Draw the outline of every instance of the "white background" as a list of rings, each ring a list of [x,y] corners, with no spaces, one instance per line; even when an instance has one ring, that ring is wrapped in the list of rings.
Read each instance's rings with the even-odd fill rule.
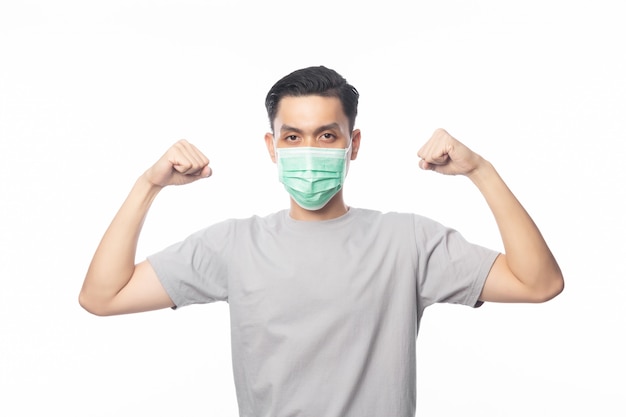
[[[98,241],[137,177],[177,139],[186,137],[210,157],[214,176],[185,187],[166,189],[153,205],[139,243],[138,260],[200,228],[226,218],[270,213],[289,204],[262,142],[268,127],[263,103],[267,91],[276,80],[299,67],[322,64],[341,72],[362,93],[357,125],[364,132],[360,156],[352,165],[345,192],[348,205],[420,213],[460,230],[470,240],[501,250],[498,231],[481,196],[467,179],[419,171],[415,153],[436,127],[443,127],[492,162],[538,224],[566,275],[566,291],[556,299],[543,305],[486,305],[478,310],[441,304],[426,311],[418,340],[418,416],[626,416],[624,401],[625,258],[626,58],[626,15],[620,1],[500,1],[494,0],[409,2],[273,1],[1,1],[0,16],[0,416],[145,416],[150,415],[237,416],[230,361],[228,307],[224,303],[110,318],[93,317],[79,307],[76,296]]]

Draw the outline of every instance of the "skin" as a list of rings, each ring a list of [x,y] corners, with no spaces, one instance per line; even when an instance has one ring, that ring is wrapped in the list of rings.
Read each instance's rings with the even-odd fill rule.
[[[187,184],[211,176],[208,158],[193,145],[182,139],[176,143],[151,167],[139,177],[101,240],[87,272],[79,297],[81,306],[95,315],[118,315],[171,307],[173,303],[161,285],[154,270],[146,260],[135,265],[137,242],[146,216],[152,203],[160,191],[167,186]],[[502,302],[544,302],[558,295],[563,290],[563,278],[559,267],[536,225],[490,163],[442,129],[438,129],[418,152],[420,168],[448,175],[463,175],[470,179],[484,197],[496,220],[506,252],[498,256],[488,276],[480,297],[481,301]],[[337,98],[314,96],[284,97],[280,102],[272,133],[265,133],[265,141],[271,161],[276,162],[275,147],[322,147],[345,148],[352,142],[351,161],[357,158],[362,135],[358,129],[350,131],[349,122]],[[291,199],[290,214],[295,220],[316,221],[336,218],[346,213],[349,209],[340,190],[323,209],[312,211],[303,209]]]

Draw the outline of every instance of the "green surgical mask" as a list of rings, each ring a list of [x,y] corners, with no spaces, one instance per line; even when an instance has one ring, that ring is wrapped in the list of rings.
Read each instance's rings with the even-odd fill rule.
[[[308,147],[286,148],[276,148],[277,161],[279,176],[279,180],[298,205],[307,210],[318,210],[325,206],[332,197],[341,189],[346,174],[348,159],[350,154],[351,146],[345,149]]]

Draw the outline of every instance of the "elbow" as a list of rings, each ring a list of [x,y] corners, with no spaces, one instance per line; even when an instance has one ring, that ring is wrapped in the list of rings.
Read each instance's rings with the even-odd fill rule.
[[[78,302],[81,307],[86,311],[94,315],[103,317],[109,315],[106,310],[102,305],[102,303],[99,303],[83,291],[81,291],[78,298]]]
[[[552,300],[563,292],[565,284],[564,283],[564,279],[562,274],[559,270],[559,272],[553,274],[548,278],[546,278],[546,283],[541,290],[536,291],[536,295],[537,297],[535,301],[538,303],[543,303]]]

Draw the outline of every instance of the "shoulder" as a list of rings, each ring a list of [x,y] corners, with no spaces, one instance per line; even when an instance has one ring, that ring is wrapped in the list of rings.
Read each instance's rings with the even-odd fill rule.
[[[358,208],[354,208],[350,210],[354,211],[354,215],[362,221],[371,222],[378,222],[390,225],[395,224],[405,226],[410,225],[423,228],[443,227],[441,224],[432,219],[415,213],[407,212],[397,212],[393,211],[387,212],[382,212],[374,210]]]
[[[358,228],[366,229],[375,232],[380,239],[397,239],[403,236],[414,240],[416,223],[422,221],[420,216],[412,213],[404,212],[383,212],[367,209],[350,209],[354,211],[355,222]]]
[[[426,216],[409,212],[380,212],[369,210],[359,210],[364,221],[369,227],[378,229],[378,233],[382,236],[386,234],[390,234],[396,238],[403,236],[411,241],[416,243],[418,247],[428,246],[434,242],[439,242],[446,239],[451,235],[458,235],[459,233],[451,227],[445,225],[438,221]]]
[[[284,223],[284,219],[286,215],[286,210],[284,210],[265,215],[256,215],[244,218],[229,218],[213,224],[195,233],[203,236],[212,235],[243,234],[255,233],[261,230],[275,229],[280,227],[280,225]]]
[[[379,221],[400,221],[408,219],[414,215],[410,213],[394,212],[383,212],[376,210],[360,208],[350,208],[350,213],[357,219],[366,221],[370,221],[374,220]]]

